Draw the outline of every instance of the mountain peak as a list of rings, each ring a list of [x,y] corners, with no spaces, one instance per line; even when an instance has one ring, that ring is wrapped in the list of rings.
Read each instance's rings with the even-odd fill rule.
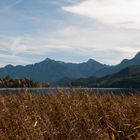
[[[5,68],[9,69],[14,67],[12,66],[14,65],[8,64],[10,65],[6,65]]]
[[[123,64],[128,62],[129,60],[130,59],[126,59],[122,60],[123,61],[119,64]]]
[[[134,58],[139,59],[140,59],[140,51],[139,51]]]
[[[93,59],[90,59],[86,62],[91,63],[92,63],[95,62],[93,63],[98,62]]]
[[[93,59],[90,59],[86,62],[89,64],[102,64]]]
[[[47,58],[42,61],[36,64],[46,64],[55,62],[55,60],[48,58]]]
[[[47,58],[43,61],[46,62],[55,62],[60,64],[61,62],[61,64],[65,62],[61,61],[58,61],[53,59]]]
[[[49,61],[47,62],[51,61],[55,61],[49,58],[47,58],[43,61]]]

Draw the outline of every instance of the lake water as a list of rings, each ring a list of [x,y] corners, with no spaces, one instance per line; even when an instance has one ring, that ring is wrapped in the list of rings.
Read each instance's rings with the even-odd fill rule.
[[[135,92],[140,91],[140,90],[129,89],[117,88],[0,88],[0,93],[17,93],[24,92],[39,93],[46,93],[55,94],[59,92],[57,91],[63,90],[61,91],[72,92],[70,91],[78,92],[82,92],[97,93],[111,93],[120,94],[125,93],[123,94],[127,93],[126,94],[130,93],[130,94]]]

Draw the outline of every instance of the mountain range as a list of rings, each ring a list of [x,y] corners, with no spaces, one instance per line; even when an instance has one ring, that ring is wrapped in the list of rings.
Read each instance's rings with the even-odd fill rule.
[[[101,77],[111,74],[118,72],[123,69],[130,66],[133,66],[138,65],[136,66],[140,65],[140,52],[138,52],[135,57],[134,57],[131,59],[124,59],[121,63],[117,65],[104,68],[94,73],[94,75],[98,76],[96,77]]]
[[[80,63],[67,63],[60,61],[56,61],[48,58],[41,62],[24,66],[20,65],[16,66],[10,65],[8,65],[2,68],[0,68],[0,77],[2,78],[7,76],[8,75],[12,78],[16,79],[17,78],[26,78],[34,81],[48,83],[46,82],[55,83],[59,82],[63,81],[63,82],[77,79],[82,78],[95,77],[99,79],[108,75],[114,74],[128,67],[139,66],[140,66],[140,52],[138,53],[137,53],[135,57],[129,60],[128,59],[124,59],[120,64],[111,66],[103,64],[92,59],[90,59],[86,62]]]
[[[34,81],[43,82],[54,82],[59,80],[65,77],[70,77],[68,78],[74,79],[82,77],[87,77],[92,75],[99,70],[108,67],[108,66],[95,61],[91,59],[86,62],[78,64],[72,63],[67,63],[59,61],[56,61],[48,58],[43,61],[42,62],[24,66],[16,66],[8,65],[5,67],[0,69],[0,77],[2,78],[7,76],[8,75],[12,78],[26,78]]]
[[[77,87],[75,86],[82,87],[92,87],[101,88],[99,87],[106,88],[140,88],[140,66],[130,66],[126,68],[125,68],[118,72],[117,73],[108,75],[104,77],[99,78],[95,77],[92,76],[87,78],[83,78],[77,79],[73,81],[71,81],[68,83],[67,84],[71,85]]]

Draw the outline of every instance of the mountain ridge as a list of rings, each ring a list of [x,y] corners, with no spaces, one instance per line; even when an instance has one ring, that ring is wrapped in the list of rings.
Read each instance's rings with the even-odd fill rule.
[[[66,63],[62,61],[58,61],[50,59],[51,58],[46,58],[46,59],[42,61],[37,63],[24,66],[20,65],[15,66],[9,65],[6,66],[2,68],[0,68],[0,77],[5,77],[8,75],[12,78],[26,78],[34,81],[43,82],[53,82],[63,78],[69,76],[69,78],[75,78],[86,77],[92,75],[93,73],[94,72],[104,67],[108,67],[107,66],[96,61],[92,60],[86,62],[75,64],[77,63]]]
[[[72,83],[68,83],[72,85],[72,86],[85,87],[89,87],[106,88],[140,88],[140,66],[132,66],[128,67],[114,74],[108,75],[104,77],[100,78],[93,77],[83,78],[83,79],[81,78],[71,82]]]
[[[0,68],[0,77],[2,78],[7,76],[8,75],[12,78],[26,78],[34,81],[41,82],[55,82],[60,80],[66,77],[69,79],[85,78],[88,77],[92,76],[97,77],[101,77],[118,72],[118,71],[132,65],[140,65],[140,52],[139,52],[131,59],[124,59],[120,64],[111,66],[104,64],[101,63],[93,59],[89,59],[88,61],[80,63],[72,63],[68,62],[58,61],[48,58],[40,62],[34,64],[30,64],[25,66],[21,65],[14,66],[12,65],[8,65],[2,68]]]
[[[105,68],[102,69],[94,73],[94,75],[96,75],[98,77],[103,77],[110,74],[113,74],[120,71],[120,70],[130,66],[139,65],[140,65],[140,52],[139,52],[131,59],[126,59],[122,60],[119,64],[115,65]]]

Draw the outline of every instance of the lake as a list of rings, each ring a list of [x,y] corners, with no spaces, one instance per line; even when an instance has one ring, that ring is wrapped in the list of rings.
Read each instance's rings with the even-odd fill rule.
[[[79,92],[83,92],[94,93],[98,93],[102,94],[103,93],[107,93],[122,94],[122,93],[125,94],[130,94],[137,93],[137,91],[140,91],[139,89],[128,89],[124,88],[126,89],[122,88],[0,88],[0,93],[15,93],[26,92],[37,93],[41,94],[46,93],[55,94],[59,92],[57,91],[63,90],[61,91],[72,92],[70,91]]]

